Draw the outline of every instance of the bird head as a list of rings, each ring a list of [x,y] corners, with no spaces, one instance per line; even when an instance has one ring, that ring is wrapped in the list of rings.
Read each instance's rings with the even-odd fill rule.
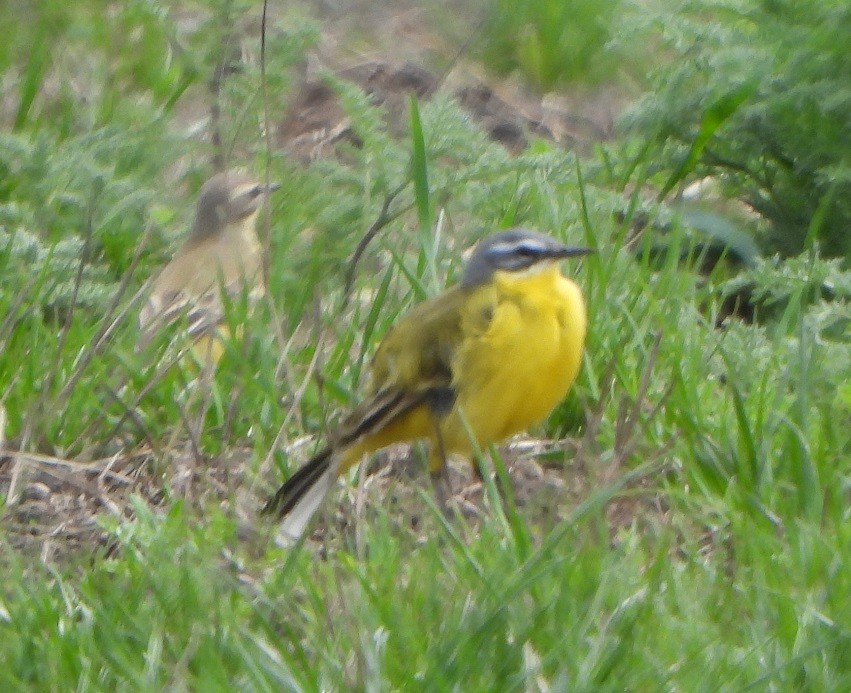
[[[481,240],[475,247],[467,262],[461,281],[462,287],[474,287],[490,282],[496,272],[504,272],[516,275],[529,275],[545,269],[562,259],[587,255],[596,251],[589,248],[566,246],[550,236],[532,230],[521,228],[516,228],[496,233]]]
[[[256,214],[270,192],[281,187],[277,184],[264,185],[241,171],[233,169],[214,174],[202,187],[199,194],[191,237],[202,238],[214,235],[222,231],[226,226],[242,222]]]

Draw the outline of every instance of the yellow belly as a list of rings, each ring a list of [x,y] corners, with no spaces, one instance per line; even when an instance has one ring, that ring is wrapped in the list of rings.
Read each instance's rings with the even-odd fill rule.
[[[579,370],[586,331],[586,318],[583,300],[578,287],[554,270],[537,276],[519,279],[498,287],[501,294],[488,329],[481,334],[467,337],[459,350],[454,370],[458,397],[455,408],[443,423],[444,441],[448,450],[468,454],[471,448],[470,431],[475,435],[477,445],[482,447],[505,438],[543,420],[566,395]]]

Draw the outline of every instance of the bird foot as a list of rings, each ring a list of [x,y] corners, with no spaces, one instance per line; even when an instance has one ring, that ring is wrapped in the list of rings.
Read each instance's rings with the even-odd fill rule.
[[[453,502],[454,494],[448,470],[448,465],[444,465],[440,470],[430,472],[436,502],[444,516],[448,519],[452,519],[455,511],[455,505]]]

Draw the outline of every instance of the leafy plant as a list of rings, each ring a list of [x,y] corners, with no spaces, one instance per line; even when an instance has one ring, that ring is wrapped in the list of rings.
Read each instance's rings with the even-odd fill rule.
[[[851,259],[851,158],[847,144],[851,136],[851,55],[845,47],[851,42],[851,9],[846,2],[827,0],[786,1],[743,3],[713,0],[706,2],[680,2],[672,14],[667,4],[664,13],[647,13],[644,7],[638,8],[637,31],[655,27],[673,58],[655,73],[654,87],[625,120],[632,132],[656,142],[650,154],[669,183],[680,184],[697,177],[714,176],[721,181],[728,196],[739,197],[770,222],[770,229],[759,239],[766,251],[794,255],[815,241],[826,255]]]

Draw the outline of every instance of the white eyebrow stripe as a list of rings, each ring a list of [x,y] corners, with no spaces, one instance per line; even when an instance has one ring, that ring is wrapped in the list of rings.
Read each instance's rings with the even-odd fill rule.
[[[516,247],[516,243],[501,242],[503,243],[499,243],[491,245],[490,250],[498,254],[508,254],[513,252]]]
[[[504,242],[493,244],[489,249],[496,254],[510,254],[522,249],[526,249],[533,252],[540,252],[547,249],[546,245],[531,239],[520,239],[513,242]]]

